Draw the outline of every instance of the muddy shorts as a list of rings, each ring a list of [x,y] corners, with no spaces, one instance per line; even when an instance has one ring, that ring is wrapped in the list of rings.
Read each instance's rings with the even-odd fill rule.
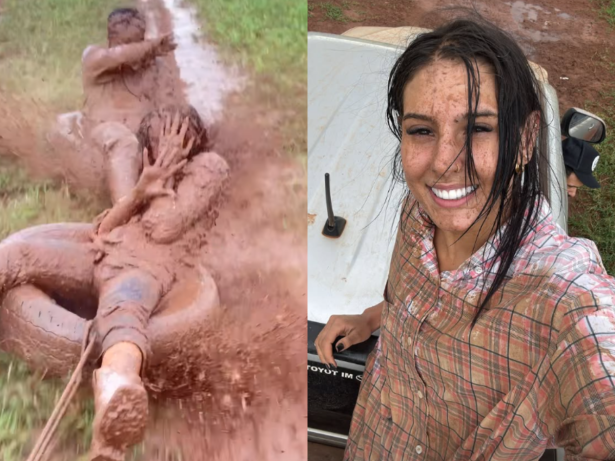
[[[94,330],[101,355],[114,345],[123,342],[129,342],[135,344],[142,351],[144,367],[151,352],[147,336],[147,327],[150,316],[161,299],[161,284],[151,275],[147,272],[139,269],[129,269],[104,282],[100,290],[98,311],[94,324]]]

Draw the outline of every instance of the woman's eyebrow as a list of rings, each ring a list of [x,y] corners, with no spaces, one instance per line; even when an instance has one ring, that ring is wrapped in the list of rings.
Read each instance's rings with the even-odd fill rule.
[[[435,123],[435,119],[427,115],[415,113],[407,113],[403,116],[403,120],[410,119],[416,119],[425,121]],[[489,110],[484,111],[480,111],[475,114],[475,118],[484,117],[498,117],[497,113]],[[468,118],[468,112],[463,116],[464,120]]]
[[[410,119],[416,119],[425,121],[433,123],[435,123],[435,119],[432,117],[426,115],[415,113],[407,113],[403,115],[403,120]]]

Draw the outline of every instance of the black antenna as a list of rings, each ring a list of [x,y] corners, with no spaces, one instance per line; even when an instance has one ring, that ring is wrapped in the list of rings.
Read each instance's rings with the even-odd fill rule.
[[[344,230],[346,223],[346,219],[334,215],[332,207],[332,201],[331,199],[329,174],[325,172],[325,187],[327,211],[328,218],[326,222],[322,232],[325,236],[333,238],[339,238]]]

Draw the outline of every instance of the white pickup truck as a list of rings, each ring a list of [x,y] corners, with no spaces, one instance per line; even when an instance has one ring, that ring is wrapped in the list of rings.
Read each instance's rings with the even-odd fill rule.
[[[339,35],[316,33],[308,34],[308,306],[308,436],[310,441],[339,446],[345,445],[366,359],[376,342],[378,332],[367,341],[335,355],[337,370],[329,369],[320,363],[313,342],[332,314],[357,314],[381,301],[395,239],[402,187],[391,180],[391,170],[393,155],[397,142],[387,127],[385,115],[388,74],[395,60],[410,41],[425,29],[395,28],[356,28]],[[548,82],[547,71],[532,63],[545,95],[544,108],[548,123],[547,140],[550,168],[544,166],[549,178],[549,197],[557,224],[567,231],[567,206],[566,180],[561,143],[562,135],[573,136],[591,142],[602,142],[607,128],[598,117],[578,109],[568,110],[561,123],[556,91]],[[325,235],[330,214],[342,218],[345,224],[339,236]],[[541,460],[563,460],[563,450],[547,450]],[[325,188],[325,174],[329,176],[330,186]]]

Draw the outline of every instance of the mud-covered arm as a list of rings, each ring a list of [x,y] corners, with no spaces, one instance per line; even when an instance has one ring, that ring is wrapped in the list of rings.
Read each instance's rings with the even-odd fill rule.
[[[83,53],[82,64],[83,75],[86,80],[97,80],[106,74],[117,70],[121,66],[127,66],[136,67],[147,59],[150,59],[156,56],[159,40],[143,40],[145,41],[106,48],[92,46],[87,48]]]
[[[172,188],[173,176],[185,166],[187,161],[177,156],[174,150],[170,148],[159,154],[154,164],[150,164],[147,149],[143,149],[143,163],[144,167],[138,182],[134,188],[126,195],[117,201],[107,213],[102,216],[98,229],[98,234],[104,234],[128,222],[144,205],[157,197],[175,197],[175,193]]]
[[[137,185],[130,193],[122,198],[110,209],[102,216],[100,224],[98,227],[98,234],[102,235],[108,233],[117,227],[126,224],[142,207],[147,202],[146,197],[142,189]]]
[[[190,228],[198,221],[203,227],[214,226],[218,212],[218,203],[226,187],[229,177],[229,167],[226,161],[215,152],[207,152],[196,155],[187,165],[184,170],[185,174],[178,186],[175,198],[161,197],[154,200],[144,215],[141,222],[152,239],[160,243],[170,243],[180,238],[184,232]]]
[[[545,399],[547,404],[543,416],[547,427],[557,446],[565,448],[567,460],[596,460],[615,459],[615,305],[612,300],[615,295],[612,282],[606,283],[604,277],[586,274],[578,278],[578,283],[596,287],[574,296],[571,307],[562,320],[554,347],[538,376],[543,392],[538,401]]]

